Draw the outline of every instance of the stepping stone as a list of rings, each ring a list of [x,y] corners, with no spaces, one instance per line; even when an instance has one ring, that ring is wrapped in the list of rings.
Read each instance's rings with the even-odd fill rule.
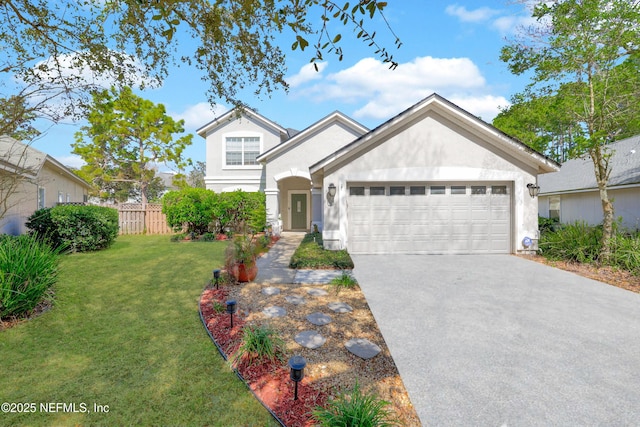
[[[333,302],[328,304],[328,307],[333,311],[339,313],[347,313],[353,311],[353,308],[347,304],[342,302]]]
[[[375,344],[368,340],[363,338],[355,338],[346,342],[345,346],[347,350],[359,357],[366,360],[374,357],[381,352],[381,348]]]
[[[328,295],[328,292],[323,289],[319,288],[311,288],[307,290],[307,292],[308,294],[314,296],[324,296]]]
[[[275,318],[284,316],[287,314],[286,309],[283,308],[278,306],[273,306],[265,308],[262,312],[265,316],[269,318]]]
[[[294,340],[299,344],[304,347],[311,349],[316,349],[322,346],[326,342],[326,338],[321,335],[315,331],[309,330],[298,333],[295,337]]]
[[[279,288],[273,287],[264,287],[261,292],[262,294],[271,296],[280,294],[281,290]]]
[[[317,326],[323,326],[328,324],[332,321],[331,317],[323,313],[319,312],[315,312],[307,316],[306,319],[311,323]]]
[[[290,303],[295,305],[299,305],[307,303],[306,302],[304,298],[300,296],[294,296],[289,296],[285,297],[285,300]]]

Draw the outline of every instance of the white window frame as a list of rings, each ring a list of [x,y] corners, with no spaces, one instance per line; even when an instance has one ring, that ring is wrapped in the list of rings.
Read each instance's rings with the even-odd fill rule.
[[[38,187],[38,199],[37,201],[38,205],[38,209],[42,209],[46,207],[46,191],[45,187]]]
[[[227,138],[258,138],[259,142],[259,149],[258,156],[263,153],[264,137],[262,133],[256,132],[248,132],[238,131],[223,134],[222,137],[221,158],[223,170],[227,170],[240,169],[244,170],[251,169],[262,169],[262,165],[258,164],[252,165],[244,165],[244,141],[242,145],[242,165],[227,165]]]

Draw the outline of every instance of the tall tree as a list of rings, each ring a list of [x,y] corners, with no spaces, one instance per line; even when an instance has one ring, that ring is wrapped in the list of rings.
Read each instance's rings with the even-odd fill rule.
[[[628,122],[637,110],[640,91],[637,75],[636,59],[640,51],[640,0],[557,0],[550,2],[538,2],[533,9],[533,17],[538,20],[539,25],[525,29],[519,39],[502,48],[501,59],[506,62],[513,73],[519,75],[529,71],[533,71],[530,93],[559,98],[566,117],[571,120],[575,147],[574,154],[588,154],[592,159],[603,211],[603,240],[601,256],[604,261],[610,257],[610,242],[613,232],[614,212],[613,205],[608,193],[608,182],[611,171],[609,161],[611,153],[607,149],[607,144],[624,136],[628,128]]]
[[[174,135],[184,132],[184,120],[176,121],[166,114],[165,107],[135,95],[130,88],[125,87],[121,92],[114,88],[94,93],[88,116],[89,125],[83,126],[76,136],[73,153],[80,155],[87,164],[80,171],[81,176],[99,188],[103,197],[112,198],[119,191],[130,191],[131,184],[135,184],[143,204],[147,204],[150,186],[156,181],[156,164],[171,164],[180,169],[186,166],[187,160],[183,158],[183,150],[191,143],[192,135],[186,135],[174,140]]]
[[[341,25],[353,29],[356,37],[366,42],[379,57],[395,66],[392,56],[375,38],[375,32],[367,29],[374,17],[381,16],[387,2],[372,0],[348,1],[314,0],[181,0],[166,1],[144,0],[56,0],[2,0],[0,4],[0,75],[6,75],[20,87],[27,84],[38,99],[55,97],[56,117],[83,112],[78,107],[91,100],[86,94],[100,87],[105,79],[118,86],[157,85],[167,76],[170,66],[182,64],[193,65],[203,72],[203,78],[209,82],[208,96],[212,103],[225,102],[239,106],[238,89],[256,86],[256,93],[268,93],[277,88],[285,87],[285,55],[275,39],[279,33],[289,33],[291,42],[286,48],[303,50],[312,45],[311,61],[322,60],[325,53],[332,53],[342,60]],[[48,102],[46,113],[53,116],[51,108],[54,103]],[[10,94],[16,92],[6,84]]]

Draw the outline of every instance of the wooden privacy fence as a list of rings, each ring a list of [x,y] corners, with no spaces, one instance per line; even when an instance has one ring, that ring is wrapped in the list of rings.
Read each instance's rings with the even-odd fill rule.
[[[146,232],[146,234],[169,234],[174,233],[167,224],[166,216],[162,212],[162,204],[147,204],[144,210],[142,204],[137,204],[127,203],[118,205],[120,233],[121,235],[130,234],[142,234]]]

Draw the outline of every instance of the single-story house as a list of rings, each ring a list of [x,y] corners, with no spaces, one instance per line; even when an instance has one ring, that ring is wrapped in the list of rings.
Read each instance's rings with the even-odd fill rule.
[[[0,204],[0,233],[12,234],[17,235],[27,231],[25,223],[30,216],[39,208],[52,207],[59,203],[79,203],[87,201],[90,185],[80,178],[54,158],[30,146],[5,135],[0,135]]]
[[[559,164],[514,139],[434,93],[371,131],[340,112],[335,112],[298,132],[283,127],[247,108],[239,114],[232,111],[205,125],[196,132],[206,140],[206,187],[217,192],[239,189],[265,192],[268,220],[275,230],[312,230],[315,226],[322,231],[325,247],[332,249],[347,249],[352,253],[512,253],[531,250],[537,236],[537,201],[530,194],[528,186],[536,186],[538,174],[558,171]]]
[[[558,219],[562,223],[572,223],[580,220],[592,225],[602,224],[603,212],[592,159],[587,155],[564,162],[560,171],[540,176],[539,181],[540,191],[538,200],[539,204],[539,212],[542,217]],[[608,149],[612,153],[609,162],[611,169],[611,174],[609,179],[608,196],[612,199],[616,218],[620,218],[622,227],[631,230],[640,230],[640,135],[609,144]]]

